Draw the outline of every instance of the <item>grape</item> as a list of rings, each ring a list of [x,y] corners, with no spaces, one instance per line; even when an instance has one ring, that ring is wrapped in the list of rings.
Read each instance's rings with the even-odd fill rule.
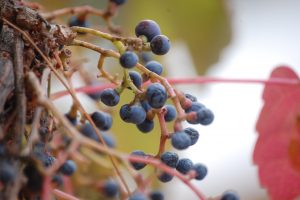
[[[140,22],[139,22],[135,28],[135,32],[137,37],[144,35],[147,39],[149,43],[155,36],[160,35],[160,28],[158,24],[155,21],[151,20],[144,20]]]
[[[148,102],[144,100],[140,102],[141,106],[142,106],[146,113],[150,110],[152,109]]]
[[[119,186],[117,182],[114,180],[109,180],[105,182],[103,188],[104,194],[108,197],[113,197],[117,195],[119,190]]]
[[[62,186],[63,184],[63,179],[61,175],[54,175],[52,178],[52,183],[54,183],[58,186]]]
[[[109,114],[102,112],[95,112],[91,114],[91,117],[93,121],[98,128],[103,131],[106,131],[110,129],[112,125],[112,118]]]
[[[203,180],[207,174],[207,167],[204,165],[200,163],[198,163],[193,166],[193,170],[195,170],[196,174],[195,179],[198,180]]]
[[[150,106],[153,108],[158,108],[156,109],[163,107],[167,99],[167,95],[166,90],[160,83],[154,83],[150,85],[149,85],[146,91],[146,97]]]
[[[128,200],[147,200],[147,197],[143,194],[139,192],[137,192],[133,194],[132,195]]]
[[[138,62],[138,57],[135,53],[130,51],[127,51],[121,55],[119,60],[122,67],[127,68],[125,69],[130,69],[134,67]]]
[[[143,163],[131,161],[132,162],[130,162],[134,169],[138,170],[143,169],[146,165],[147,164]],[[131,155],[143,157],[147,156],[146,155],[143,151],[139,150],[136,150],[132,152]]]
[[[173,152],[163,152],[165,153],[161,154],[160,158],[163,163],[170,167],[174,168],[178,165],[177,164],[179,158],[177,154]]]
[[[183,174],[187,174],[193,167],[193,163],[190,159],[184,158],[182,160],[181,158],[178,162],[177,167],[176,165],[176,170],[182,173]]]
[[[189,136],[190,135],[188,135],[184,132],[176,132],[172,135],[171,139],[171,143],[173,147],[179,150],[187,149],[191,144],[191,140]]]
[[[101,100],[101,96],[102,92],[100,91],[96,91],[92,93],[88,93],[87,95],[94,100],[97,101]],[[90,86],[95,87],[96,86],[100,86],[101,84],[102,83],[94,82],[90,84]]]
[[[59,169],[61,173],[67,176],[70,176],[76,171],[77,167],[76,163],[72,160],[68,160],[59,168],[61,169]]]
[[[208,108],[204,108],[197,111],[197,113],[196,122],[201,124],[204,125],[208,125],[212,123],[214,119],[214,115],[211,110],[207,109]]]
[[[163,70],[163,68],[161,64],[159,62],[155,61],[149,61],[145,66],[146,68],[152,72],[156,73],[157,75],[161,75]]]
[[[158,191],[152,191],[149,195],[150,199],[153,200],[164,200],[164,196],[162,192]]]
[[[4,160],[1,160],[0,163],[0,183],[3,183],[0,185],[5,185],[11,183],[13,183],[16,177],[16,172],[12,165],[8,161]]]
[[[156,36],[152,39],[150,44],[151,50],[154,54],[159,55],[163,55],[167,53],[168,53],[168,52],[170,48],[170,42],[168,38],[169,37],[167,37],[163,35],[158,35]]]
[[[55,161],[56,160],[53,156],[49,155],[46,154],[43,160],[43,163],[45,167],[48,167],[52,165]]]
[[[73,126],[77,125],[77,118],[75,117],[70,116],[70,114],[66,113],[65,116],[68,120]]]
[[[197,142],[199,138],[199,134],[197,130],[194,129],[189,127],[189,128],[184,129],[183,131],[190,136],[191,141],[191,145],[193,145]]]
[[[118,104],[120,99],[120,97],[118,93],[115,89],[109,88],[106,89],[102,91],[104,92],[101,93],[101,97],[100,98],[103,103],[108,106],[114,106]]]
[[[139,73],[135,71],[130,71],[129,74],[130,78],[135,86],[139,89],[140,87],[141,89],[142,81],[143,81],[141,76],[140,73]]]
[[[99,142],[99,139],[92,125],[88,123],[85,124],[80,127],[80,132],[85,136],[89,138]]]
[[[142,123],[137,125],[137,127],[141,132],[146,133],[151,132],[149,131],[153,130],[154,126],[154,124],[153,120],[149,120],[146,118]]]
[[[151,53],[149,52],[142,52],[138,54],[139,56],[139,58],[143,64],[147,63],[153,59]]]
[[[194,96],[190,94],[186,93],[185,96],[186,98],[193,102],[197,102],[197,98]]]
[[[166,105],[165,107],[167,111],[164,117],[165,121],[168,122],[169,122],[175,119],[176,117],[176,110],[174,106],[172,105]]]
[[[239,197],[235,192],[231,191],[228,191],[224,192],[220,200],[239,200],[240,198]]]
[[[100,142],[99,138],[98,137],[96,132],[91,124],[87,123],[83,125],[82,125],[80,129],[80,132],[85,136],[98,142]],[[104,141],[108,147],[114,148],[115,146],[115,141],[111,134],[108,134],[101,132],[101,135]]]
[[[205,108],[206,107],[202,104],[198,102],[192,102],[191,107],[190,107],[186,109],[185,110],[186,113],[195,112],[196,112],[201,109]]]
[[[146,113],[142,106],[138,105],[134,105],[130,106],[129,104],[126,104],[122,106],[119,113],[122,120],[129,123],[137,124],[141,124],[146,118]]]
[[[165,172],[162,172],[158,177],[159,180],[164,183],[171,181],[173,179],[173,175],[170,174]]]
[[[110,2],[112,2],[119,6],[127,2],[127,0],[110,0]]]
[[[90,22],[89,24],[85,19],[83,20],[79,18],[76,16],[72,16],[69,21],[69,24],[68,24],[70,27],[75,26],[85,27],[89,27],[90,26]]]
[[[52,138],[51,133],[50,133],[48,128],[46,127],[41,127],[43,126],[39,127],[38,131],[40,138],[41,141],[45,143],[46,142],[47,142]]]

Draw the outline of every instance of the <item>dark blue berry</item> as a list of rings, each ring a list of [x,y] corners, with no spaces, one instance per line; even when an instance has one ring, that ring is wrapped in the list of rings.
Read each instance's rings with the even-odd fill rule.
[[[130,196],[128,200],[147,200],[147,198],[143,193],[137,192],[133,194],[132,193],[131,198]]]
[[[155,36],[160,35],[160,28],[158,24],[155,21],[151,20],[144,20],[140,22],[139,22],[136,27],[135,29],[135,33],[137,37],[142,36],[142,35],[146,37],[149,43]]]
[[[102,91],[104,92],[101,93],[101,97],[100,98],[103,103],[108,106],[114,106],[118,104],[120,99],[120,97],[118,93],[115,89],[109,88],[106,89]]]
[[[192,102],[191,107],[190,107],[186,109],[185,110],[186,113],[195,112],[196,112],[201,109],[205,108],[206,107],[202,104],[198,102]]]
[[[80,132],[85,136],[96,141],[99,141],[99,139],[92,125],[88,123],[85,124],[80,127]]]
[[[109,1],[115,3],[115,4],[120,6],[121,5],[122,5],[128,1],[126,0],[111,0]]]
[[[208,171],[206,166],[200,163],[198,163],[193,166],[193,170],[195,170],[196,174],[195,179],[198,180],[203,180],[206,176]]]
[[[67,160],[60,168],[60,172],[65,175],[68,176],[70,176],[76,171],[77,167],[76,163],[72,160]]]
[[[52,135],[47,127],[45,127],[41,126],[40,128],[39,126],[38,133],[39,131],[40,140],[45,143],[46,142],[50,141],[50,140],[52,137]]]
[[[119,60],[122,67],[123,67],[127,69],[133,68],[138,62],[138,57],[135,53],[130,51],[127,51],[121,55]]]
[[[175,119],[176,117],[176,110],[174,106],[172,105],[166,105],[165,107],[167,111],[164,117],[165,121],[168,122],[169,122]]]
[[[109,130],[111,128],[112,124],[112,118],[109,114],[102,112],[97,112],[99,111],[92,113],[91,116],[92,119],[95,124],[100,130],[105,131]]]
[[[199,110],[198,109],[196,116],[196,123],[199,123],[203,125],[208,125],[212,123],[214,119],[214,115],[212,111],[210,109],[204,108]]]
[[[162,192],[160,191],[152,191],[149,195],[150,199],[153,200],[164,200],[164,196]]]
[[[4,161],[0,161],[0,182],[5,185],[8,184],[13,183],[16,177],[16,172],[13,166],[7,161],[3,160]]]
[[[49,167],[52,166],[52,165],[55,161],[56,160],[53,156],[45,154],[45,156],[43,160],[43,163],[45,167]]]
[[[140,102],[141,106],[142,106],[146,113],[150,110],[152,109],[148,102],[144,100]]]
[[[56,184],[58,186],[62,186],[63,185],[63,181],[62,176],[58,175],[54,175],[52,178],[52,182]]]
[[[139,52],[139,57],[140,61],[144,64],[152,60],[153,59],[151,53],[147,52],[141,52],[140,54]]]
[[[91,124],[87,123],[83,125],[82,125],[80,129],[80,132],[85,136],[98,142],[100,142],[100,140],[96,132]],[[101,135],[104,141],[109,147],[114,148],[115,146],[115,141],[112,135],[101,132]]]
[[[88,93],[87,95],[91,98],[96,101],[98,101],[102,98],[101,97],[102,92],[100,91],[96,91],[92,93]],[[100,83],[95,82],[91,84],[92,87],[97,86],[102,84]]]
[[[91,24],[84,19],[80,19],[80,17],[74,16],[72,16],[69,21],[69,25],[70,27],[75,26],[85,27],[89,27],[90,25]]]
[[[188,135],[184,132],[176,132],[172,135],[171,139],[171,143],[173,147],[179,150],[187,149],[191,144],[191,140],[189,136],[190,135]]]
[[[119,186],[117,182],[114,180],[109,180],[105,182],[103,186],[103,190],[104,194],[108,197],[113,197],[117,195],[119,190]]]
[[[164,183],[171,181],[173,179],[173,175],[170,174],[165,172],[162,172],[158,177],[159,180]]]
[[[182,173],[183,174],[187,174],[193,167],[193,163],[190,159],[184,158],[182,160],[181,158],[178,162],[177,167],[176,165],[176,170]]]
[[[163,67],[159,62],[155,61],[152,61],[148,62],[145,66],[146,68],[152,72],[157,74],[160,75],[162,74],[163,68]]]
[[[191,145],[193,145],[197,142],[199,138],[199,134],[197,130],[194,129],[189,127],[189,128],[184,129],[183,131],[190,136],[191,141]]]
[[[227,191],[225,192],[224,192],[220,200],[240,200],[239,196],[234,192],[232,191]]]
[[[139,89],[139,87],[140,89],[143,81],[141,76],[140,73],[139,73],[135,71],[130,71],[129,74],[130,78],[135,86]]]
[[[137,127],[141,132],[146,133],[151,132],[149,131],[153,130],[154,126],[154,124],[153,120],[149,120],[146,118],[142,123],[137,125]]]
[[[165,153],[161,154],[160,158],[163,163],[172,168],[175,168],[177,165],[179,157],[178,157],[177,153],[173,152],[163,152]]]
[[[70,114],[66,113],[65,116],[68,120],[73,126],[77,125],[77,118],[75,117],[70,116]]]
[[[145,163],[130,161],[132,162],[130,162],[134,169],[139,170],[143,169],[146,165]],[[143,157],[147,156],[146,155],[143,151],[139,150],[136,150],[132,152],[131,155]]]
[[[141,124],[146,118],[146,113],[142,106],[138,105],[132,105],[126,104],[122,106],[120,110],[120,116],[123,121],[130,123],[137,124]]]
[[[156,108],[157,109],[163,107],[167,99],[167,93],[165,88],[159,83],[154,83],[150,85],[149,85],[146,91],[146,97],[149,104],[152,108]]]
[[[194,96],[190,94],[186,93],[185,96],[186,98],[193,102],[197,102],[197,98]]]
[[[168,38],[169,37],[167,37],[163,35],[159,35],[155,36],[151,41],[150,44],[151,50],[154,54],[159,55],[164,55],[164,54],[168,53],[168,52],[170,48],[170,42]]]

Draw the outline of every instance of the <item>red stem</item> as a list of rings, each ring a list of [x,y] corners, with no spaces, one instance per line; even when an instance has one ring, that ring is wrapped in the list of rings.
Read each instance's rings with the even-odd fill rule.
[[[164,116],[166,113],[166,109],[161,109],[161,110],[157,115],[159,120],[161,131],[160,141],[159,150],[156,156],[157,157],[158,157],[164,152],[165,148],[165,144],[169,136],[167,129],[166,124],[164,117]]]
[[[53,189],[52,193],[53,192],[55,196],[65,199],[70,200],[79,200],[79,199],[69,194],[57,189]]]
[[[269,79],[270,80],[252,79],[234,79],[218,78],[214,78],[198,76],[199,77],[193,78],[175,78],[171,79],[171,78],[167,79],[169,83],[174,85],[179,84],[197,84],[218,83],[230,83],[249,84],[264,84],[285,85],[296,85],[300,84],[300,81],[297,79],[275,78]],[[107,88],[111,88],[114,87],[114,84],[109,83],[107,84],[103,84],[95,86],[86,86],[78,88],[75,89],[76,92],[83,92],[89,94],[101,91]],[[54,100],[69,94],[67,91],[59,91],[61,92],[54,93],[50,98]],[[145,83],[148,84],[150,83]]]

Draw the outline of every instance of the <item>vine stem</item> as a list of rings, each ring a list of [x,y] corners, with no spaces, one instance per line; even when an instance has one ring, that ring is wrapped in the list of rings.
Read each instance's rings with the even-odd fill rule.
[[[250,84],[279,85],[288,86],[299,85],[300,81],[297,79],[276,78],[272,78],[267,80],[259,79],[235,79],[217,78],[213,78],[207,77],[199,76],[195,78],[168,78],[167,80],[170,84],[174,85],[181,84],[200,84],[221,83],[227,83],[246,84]],[[81,92],[84,93],[90,94],[98,92],[103,90],[107,88],[113,88],[115,84],[108,83],[104,83],[100,85],[85,86],[76,88],[75,91],[79,93]],[[68,95],[68,91],[60,91],[51,95],[51,99],[55,100],[60,98],[66,95]],[[148,82],[144,84],[148,85],[150,83]]]
[[[161,131],[160,142],[159,146],[159,150],[156,156],[154,157],[159,158],[162,153],[164,152],[165,148],[165,144],[169,136],[167,129],[166,123],[164,117],[167,111],[166,109],[162,108],[157,114],[160,125]]]

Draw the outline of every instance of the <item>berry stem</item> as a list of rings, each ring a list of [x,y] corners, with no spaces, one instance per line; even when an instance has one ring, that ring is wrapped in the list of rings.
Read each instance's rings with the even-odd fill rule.
[[[166,112],[166,110],[165,109],[161,109],[157,114],[160,125],[161,131],[160,141],[159,148],[157,155],[154,157],[159,158],[161,154],[165,151],[165,145],[167,144],[165,144],[167,140],[169,137],[169,135],[167,129],[166,123],[164,117],[164,116]]]
[[[79,200],[79,198],[73,196],[58,189],[53,189],[52,191],[54,195],[60,199],[73,200]]]

